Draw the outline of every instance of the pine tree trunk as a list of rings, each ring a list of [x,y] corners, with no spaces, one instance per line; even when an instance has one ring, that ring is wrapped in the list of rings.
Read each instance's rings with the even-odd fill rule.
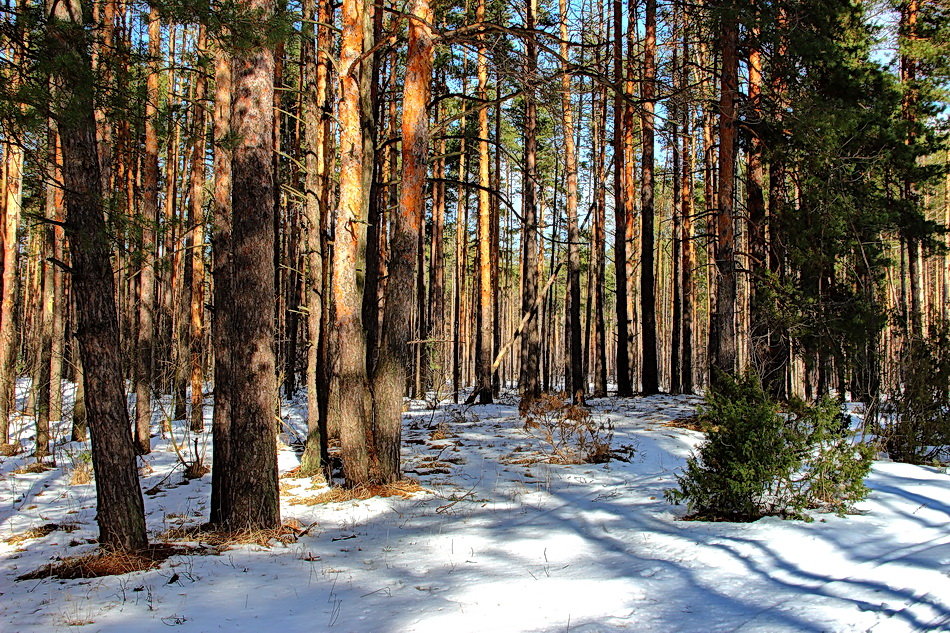
[[[751,281],[750,313],[749,317],[750,327],[751,353],[755,367],[763,367],[763,373],[775,365],[768,357],[771,351],[769,326],[764,321],[764,310],[763,285],[766,281],[765,271],[768,267],[768,246],[766,236],[766,211],[764,194],[763,144],[756,127],[761,120],[762,64],[761,53],[757,41],[749,51],[748,64],[749,81],[748,95],[752,128],[749,146],[746,186],[746,204],[748,211],[748,221]],[[774,379],[766,374],[763,381],[769,385]]]
[[[913,48],[917,39],[917,24],[920,5],[918,0],[908,0],[900,4],[899,34],[902,40],[900,59],[900,78],[904,88],[901,110],[902,118],[909,123],[906,144],[911,146],[916,140],[916,134],[914,130],[918,115],[919,89],[916,84],[918,66],[917,51]],[[926,319],[924,301],[922,265],[919,240],[914,235],[906,237],[909,298],[909,324],[911,337],[922,340],[926,335]],[[908,202],[916,202],[919,196],[909,178],[902,183],[901,196]]]
[[[605,280],[606,256],[606,210],[605,189],[602,184],[606,178],[605,144],[606,112],[606,92],[602,90],[595,94],[592,116],[594,127],[593,133],[594,143],[594,172],[597,177],[594,194],[594,213],[592,237],[593,300],[594,322],[593,387],[592,396],[598,398],[607,397],[607,364]]]
[[[4,445],[10,442],[9,427],[9,417],[15,406],[15,364],[17,349],[15,316],[14,312],[17,294],[17,257],[18,253],[17,230],[21,213],[24,150],[13,142],[4,145],[5,178],[4,207],[2,289],[2,303],[0,303],[0,439]]]
[[[682,183],[682,158],[680,138],[682,117],[680,112],[686,104],[686,100],[671,100],[669,107],[670,147],[672,155],[672,205],[671,212],[673,228],[671,237],[672,265],[672,310],[670,326],[669,385],[670,392],[675,394],[682,393],[682,370],[683,282],[682,256],[683,246],[681,237],[683,200]],[[680,45],[676,38],[676,30],[679,25],[674,21],[673,32],[672,72],[674,88],[679,91],[683,90]]]
[[[412,332],[410,316],[413,309],[413,291],[416,272],[417,241],[423,225],[428,155],[428,114],[426,109],[430,97],[434,46],[431,31],[432,13],[427,0],[415,0],[409,25],[409,46],[403,96],[402,135],[402,174],[398,211],[394,217],[391,240],[392,250],[382,344],[373,379],[376,451],[379,457],[379,471],[375,478],[377,483],[392,483],[400,478],[400,445],[403,403]]]
[[[779,219],[787,200],[786,169],[784,159],[780,154],[772,157],[769,164],[768,218],[770,223],[766,245],[767,265],[772,277],[783,283],[786,278]],[[777,400],[786,400],[790,394],[792,364],[789,334],[786,328],[774,327],[768,333],[768,349],[764,383],[769,393]],[[781,123],[781,114],[787,100],[785,96],[786,90],[780,77],[776,76],[771,79],[769,89],[779,106],[778,122]],[[863,365],[868,373],[865,384],[877,384],[880,379],[869,376],[877,373],[873,359],[877,357],[877,353],[867,349],[869,362]],[[784,11],[780,11],[778,23],[780,27],[785,28],[787,21]],[[784,41],[779,44],[778,52],[780,57],[785,55],[787,47]]]
[[[941,277],[942,283],[941,320],[946,324],[950,319],[950,231],[944,236],[945,244],[945,250],[942,257]],[[944,227],[950,227],[950,148],[947,149],[944,167],[946,171],[944,183],[944,199],[943,203],[944,219]]]
[[[77,351],[76,357],[75,378],[76,385],[74,405],[71,417],[71,441],[84,442],[88,439],[88,417],[86,412],[85,397],[85,384],[84,373],[81,361],[81,354]],[[74,345],[78,348],[78,340],[74,337]],[[74,296],[74,291],[69,294]]]
[[[367,45],[371,46],[370,7],[366,0],[346,0],[343,5],[343,37],[340,66],[340,100],[338,117],[340,129],[340,174],[339,197],[334,236],[332,291],[333,315],[330,356],[333,360],[328,411],[328,426],[340,429],[345,480],[348,486],[354,487],[366,484],[370,479],[370,447],[366,441],[371,433],[371,405],[366,362],[366,337],[361,316],[363,278],[359,273],[365,261],[369,184],[372,174],[372,153],[366,153],[364,130],[366,111],[360,102],[369,96],[367,78],[372,74],[369,59],[361,59]]]
[[[615,221],[614,256],[616,287],[615,308],[617,327],[616,376],[619,397],[628,397],[633,395],[631,371],[629,356],[630,317],[628,313],[629,290],[627,272],[627,240],[626,229],[630,212],[625,196],[624,179],[626,167],[624,160],[624,131],[623,120],[624,96],[620,89],[623,81],[623,55],[622,0],[613,0],[613,54],[615,87],[614,108],[614,213]]]
[[[528,89],[525,96],[526,106],[525,141],[525,165],[523,193],[522,282],[521,308],[523,315],[529,315],[521,340],[521,359],[519,387],[523,405],[539,397],[541,390],[539,369],[540,347],[538,320],[534,311],[538,294],[538,218],[537,185],[538,181],[537,166],[537,97],[534,93],[537,70],[537,45],[532,36],[526,42],[527,65],[526,70]],[[535,28],[536,0],[527,0],[526,28],[529,32]]]
[[[64,359],[66,347],[66,325],[65,313],[68,306],[64,275],[64,271],[58,266],[53,266],[52,270],[53,288],[51,357],[50,362],[50,423],[56,425],[63,420],[63,393]],[[65,260],[64,248],[65,244],[65,236],[61,224],[53,224],[52,255],[55,261],[61,262]],[[61,145],[54,124],[49,131],[53,138],[54,152],[52,162],[53,176],[57,182],[62,182],[61,166],[62,162]],[[64,193],[61,187],[54,187],[55,200],[54,205],[55,214],[52,219],[57,223],[62,223],[65,218],[65,206]]]
[[[327,14],[330,8],[319,2],[317,42],[313,42],[314,26],[306,21],[303,25],[302,61],[305,94],[313,97],[303,99],[302,116],[305,136],[304,223],[306,238],[305,273],[308,343],[306,381],[308,412],[308,436],[305,451],[301,458],[301,473],[306,476],[318,474],[325,463],[328,441],[325,419],[321,414],[321,397],[319,392],[321,339],[325,336],[322,326],[324,314],[330,307],[323,300],[323,275],[325,254],[323,250],[322,229],[327,212],[325,190],[328,186],[326,168],[324,122],[328,83],[328,60],[326,50],[329,44]],[[312,15],[313,5],[309,0],[304,5],[305,20]]]
[[[502,342],[502,310],[500,292],[500,272],[501,268],[500,231],[501,160],[502,155],[501,142],[501,101],[496,98],[494,124],[494,138],[495,142],[494,169],[491,180],[493,193],[491,208],[491,283],[493,324],[492,333],[493,349],[497,351],[501,348]],[[497,398],[501,388],[501,374],[498,370],[492,373],[492,385],[493,395]],[[496,71],[495,77],[496,85],[496,95],[501,94],[502,86],[502,74]]]
[[[214,188],[213,227],[211,236],[212,252],[213,303],[211,333],[214,352],[213,378],[214,384],[214,407],[212,415],[212,433],[214,453],[212,464],[212,484],[209,522],[213,525],[222,525],[226,516],[230,516],[230,512],[225,506],[230,500],[231,475],[229,465],[231,448],[230,433],[232,386],[232,374],[230,332],[232,327],[227,321],[231,313],[226,307],[234,302],[231,280],[231,225],[231,188],[232,174],[230,145],[232,84],[231,63],[228,55],[220,46],[215,53],[215,83],[213,132],[214,144]]]
[[[156,271],[157,276],[161,276],[158,286],[160,308],[160,323],[158,330],[161,334],[161,349],[156,352],[155,358],[167,359],[160,374],[163,391],[176,389],[176,362],[179,348],[176,344],[175,328],[177,321],[176,309],[179,304],[176,299],[178,268],[176,257],[177,249],[175,242],[176,209],[178,205],[178,187],[180,128],[177,117],[169,117],[169,128],[166,150],[164,191],[162,214],[162,227],[164,235],[162,249],[161,273]],[[169,28],[169,47],[166,64],[169,69],[167,79],[171,92],[176,89],[177,75],[175,71],[177,64],[175,57],[177,44],[176,28],[173,23]],[[163,438],[168,431],[168,420],[163,418],[161,430]],[[176,413],[181,401],[173,394]]]
[[[656,69],[656,0],[646,0],[645,25],[646,35],[644,43],[644,77],[641,97],[643,101],[641,115],[642,135],[641,236],[640,294],[642,332],[641,341],[642,356],[641,379],[641,392],[647,396],[659,392],[659,377],[657,347],[656,298],[654,264],[654,141],[654,120]]]
[[[86,26],[78,21],[83,14],[78,0],[54,4],[48,25],[48,50],[71,63],[68,72],[62,71],[54,77],[56,119],[63,152],[63,176],[67,214],[66,230],[70,243],[77,325],[77,336],[84,368],[84,396],[92,438],[92,453],[97,493],[97,520],[100,532],[99,543],[105,549],[133,551],[147,546],[143,501],[135,464],[135,452],[125,397],[109,240],[105,223],[91,84],[93,76]]]
[[[569,40],[567,0],[559,0],[562,68],[561,91],[562,119],[565,155],[567,232],[568,236],[567,261],[568,261],[565,322],[566,344],[565,348],[567,360],[565,367],[566,386],[575,404],[583,404],[586,391],[586,381],[583,370],[582,343],[580,261],[580,234],[577,215],[578,191],[577,160],[574,119],[571,96],[571,76],[569,72]]]
[[[236,140],[232,156],[230,289],[232,302],[217,309],[228,313],[223,324],[227,327],[228,361],[233,370],[228,391],[230,412],[227,499],[222,501],[222,524],[230,529],[272,529],[280,525],[279,498],[276,447],[278,404],[274,349],[275,335],[273,312],[261,308],[272,304],[275,295],[274,244],[274,185],[271,159],[274,151],[273,125],[274,53],[261,41],[234,54],[231,61],[233,87],[230,131]],[[269,16],[270,4],[265,0],[251,0],[246,7]]]
[[[487,97],[487,84],[488,80],[487,57],[484,35],[480,33],[478,43],[477,72],[478,81],[477,96],[482,103],[478,110],[479,152],[478,226],[478,308],[476,329],[477,335],[476,386],[477,397],[480,404],[492,403],[492,374],[491,369],[494,322],[491,277],[492,246],[491,241],[491,217],[489,149],[489,129]],[[476,11],[476,21],[481,22],[485,20],[485,0],[479,0]]]
[[[136,389],[136,410],[135,431],[136,449],[139,454],[150,453],[150,431],[152,411],[151,398],[153,378],[153,362],[155,327],[154,319],[155,301],[155,259],[156,229],[159,217],[158,196],[159,158],[157,125],[159,81],[159,66],[161,62],[161,27],[157,8],[152,8],[149,15],[148,29],[149,37],[149,73],[147,77],[145,115],[145,154],[143,158],[141,219],[142,227],[142,267],[139,279],[138,318],[135,391]]]
[[[190,374],[190,422],[192,432],[201,433],[204,429],[203,402],[204,373],[203,360],[204,326],[204,192],[205,168],[206,126],[203,102],[206,94],[206,78],[202,67],[195,78],[195,91],[196,107],[193,120],[193,151],[191,159],[189,224],[191,228],[188,253],[191,265],[190,286],[189,342]],[[199,31],[196,53],[200,57],[204,56],[207,48],[207,34],[203,25]]]
[[[425,246],[426,242],[425,222],[421,220],[422,226],[416,237],[415,296],[415,325],[413,329],[417,343],[412,344],[412,350],[414,358],[414,379],[412,397],[418,399],[424,398],[430,384],[429,361],[429,350],[427,344],[423,342],[428,334],[428,304],[426,288],[426,270],[425,266],[426,256]]]
[[[734,203],[733,199],[735,171],[736,125],[737,120],[736,103],[738,88],[738,67],[737,52],[738,28],[735,18],[726,16],[721,27],[722,74],[719,110],[719,169],[716,223],[717,232],[716,253],[716,270],[718,277],[715,314],[715,333],[712,343],[714,354],[712,360],[713,366],[721,372],[732,375],[737,369],[736,309],[737,301],[737,290],[734,231]]]
[[[455,267],[453,297],[453,346],[452,350],[453,362],[452,368],[453,401],[458,404],[461,387],[462,375],[463,314],[462,310],[464,291],[465,270],[467,255],[467,207],[466,200],[467,190],[465,183],[467,176],[467,140],[464,135],[467,117],[462,114],[459,128],[462,134],[458,164],[458,178],[459,186],[455,218]],[[463,59],[462,94],[467,95],[467,63]]]
[[[36,398],[35,410],[36,436],[35,456],[40,462],[50,454],[50,392],[53,336],[54,292],[54,265],[47,259],[52,256],[54,235],[52,224],[42,224],[37,227],[39,241],[38,264],[41,277],[40,309],[32,385]],[[54,219],[60,215],[57,205],[61,202],[58,185],[54,182],[46,185],[44,214],[46,218]],[[55,172],[56,147],[57,141],[51,129],[48,138],[48,167],[51,173]]]
[[[692,393],[694,389],[693,366],[694,357],[693,348],[695,316],[695,279],[694,275],[695,259],[693,236],[694,192],[693,167],[692,120],[690,113],[690,106],[687,102],[683,104],[681,115],[683,131],[682,142],[681,227],[681,247],[682,259],[681,263],[682,327],[682,345],[680,386],[683,393]],[[683,61],[682,80],[684,87],[691,84],[689,44],[689,32],[684,27],[683,40]]]
[[[428,335],[434,379],[434,387],[438,395],[445,385],[446,354],[444,340],[449,334],[446,326],[445,301],[444,240],[446,203],[445,164],[446,143],[444,137],[437,141],[433,169],[432,200],[432,228],[430,244],[429,278]],[[437,121],[440,117],[440,111],[437,104],[433,119]]]

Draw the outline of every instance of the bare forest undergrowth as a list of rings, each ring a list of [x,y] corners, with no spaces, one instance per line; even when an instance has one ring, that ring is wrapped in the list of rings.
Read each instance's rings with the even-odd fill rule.
[[[213,463],[208,437],[188,431],[186,422],[172,424],[174,439],[156,437],[154,453],[139,461],[152,549],[135,556],[97,553],[94,484],[75,482],[89,445],[59,442],[47,468],[31,468],[29,418],[16,436],[25,450],[2,461],[0,521],[1,611],[14,632],[53,631],[81,625],[97,631],[205,630],[332,630],[364,632],[453,631],[612,631],[669,629],[681,631],[744,630],[936,630],[950,622],[949,542],[943,529],[950,509],[948,476],[933,468],[878,462],[868,482],[873,493],[852,517],[813,513],[814,523],[767,518],[748,524],[679,521],[686,511],[662,501],[702,434],[692,428],[697,398],[658,396],[647,398],[593,400],[587,411],[548,397],[522,417],[512,396],[485,407],[413,402],[404,419],[403,480],[391,486],[348,490],[298,475],[299,441],[305,431],[304,405],[285,402],[279,457],[282,529],[267,532],[223,533],[206,529],[210,477],[185,478],[186,463]],[[156,415],[152,432],[157,436],[163,420]],[[711,629],[708,611],[718,616]]]

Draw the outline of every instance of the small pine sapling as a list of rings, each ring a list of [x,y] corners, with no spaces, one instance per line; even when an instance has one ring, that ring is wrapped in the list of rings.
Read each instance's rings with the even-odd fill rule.
[[[826,398],[813,407],[797,401],[786,413],[765,393],[757,375],[748,372],[736,380],[726,376],[717,388],[711,391],[699,413],[700,422],[707,431],[707,439],[687,461],[685,471],[676,477],[680,488],[665,491],[667,500],[673,504],[686,503],[694,519],[753,520],[765,515],[805,518],[804,510],[818,508],[843,513],[868,494],[863,482],[870,469],[874,452],[872,447],[854,443],[849,426],[842,423],[839,404]]]

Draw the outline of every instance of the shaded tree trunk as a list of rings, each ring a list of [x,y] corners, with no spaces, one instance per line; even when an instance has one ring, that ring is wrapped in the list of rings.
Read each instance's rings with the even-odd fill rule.
[[[453,362],[452,368],[453,400],[458,403],[462,377],[462,338],[463,334],[462,313],[466,261],[467,257],[467,213],[465,180],[467,176],[466,164],[467,140],[464,134],[466,119],[464,112],[460,122],[461,135],[458,165],[458,180],[460,184],[457,195],[455,227],[455,267],[453,299],[453,346],[452,350]],[[466,75],[463,71],[462,84],[462,95],[467,93]],[[463,68],[467,71],[467,64],[463,62]]]
[[[600,89],[596,94],[592,104],[594,171],[597,180],[593,194],[594,198],[592,241],[592,282],[594,331],[593,336],[593,397],[607,397],[607,363],[605,286],[606,252],[606,193],[602,183],[606,180],[605,141],[606,115],[606,92]]]
[[[580,267],[580,234],[577,215],[578,189],[577,160],[574,119],[571,95],[571,76],[568,71],[569,65],[569,40],[567,0],[559,0],[562,68],[561,89],[562,123],[565,155],[566,181],[566,205],[568,242],[567,253],[567,277],[565,325],[566,341],[565,349],[567,360],[565,364],[566,389],[575,404],[583,404],[586,391],[586,381],[583,370],[582,343]]]
[[[210,524],[221,525],[231,511],[224,506],[231,501],[231,474],[229,466],[231,447],[230,432],[232,388],[232,375],[230,331],[232,326],[227,321],[232,313],[225,307],[233,303],[231,257],[231,181],[232,172],[229,140],[231,127],[232,72],[229,55],[219,46],[215,54],[215,84],[213,129],[214,147],[214,163],[213,222],[211,238],[212,252],[213,303],[211,333],[214,352],[213,378],[214,382],[214,408],[212,414],[212,431],[214,454],[212,465],[212,484],[210,510]]]
[[[80,1],[55,3],[50,10],[47,47],[63,64],[56,68],[53,80],[56,92],[54,115],[62,145],[66,211],[66,231],[70,244],[77,326],[77,336],[84,369],[84,396],[92,439],[92,452],[97,494],[97,520],[100,532],[99,543],[105,549],[132,551],[144,548],[147,544],[143,502],[135,462],[135,452],[125,397],[109,240],[103,213],[102,182],[96,145],[96,127],[92,97],[93,73],[87,32]]]
[[[693,137],[689,103],[685,102],[682,107],[682,142],[681,227],[681,251],[682,341],[681,368],[680,386],[683,393],[692,393],[694,389],[693,369],[694,359],[693,347],[695,315],[694,299],[696,294],[694,272],[696,259],[693,238],[694,192],[693,167]],[[691,82],[688,30],[684,28],[683,39],[683,55],[682,86],[689,86]]]
[[[537,185],[538,181],[537,166],[537,97],[534,93],[537,70],[537,45],[533,38],[528,38],[526,44],[527,66],[526,70],[527,92],[525,96],[526,106],[525,141],[525,165],[523,193],[522,284],[521,303],[522,315],[529,315],[521,340],[519,388],[523,404],[540,397],[540,345],[538,320],[534,311],[537,305],[538,289],[538,236]],[[537,0],[527,0],[526,28],[530,31],[534,29],[537,6]]]
[[[618,388],[617,395],[621,397],[629,397],[633,394],[629,356],[630,318],[628,312],[629,292],[627,270],[627,242],[626,229],[632,210],[627,207],[628,201],[625,195],[624,178],[626,167],[624,160],[624,131],[623,120],[624,98],[621,88],[623,81],[623,55],[622,0],[613,0],[613,54],[615,87],[614,108],[614,135],[613,139],[614,159],[614,207],[615,221],[614,256],[616,287],[615,309],[617,325],[616,376]]]
[[[712,365],[721,372],[731,374],[737,370],[737,355],[736,316],[737,292],[734,229],[734,207],[735,149],[737,112],[736,105],[738,86],[738,62],[737,58],[738,28],[735,16],[728,15],[723,17],[720,40],[722,54],[721,91],[719,106],[719,168],[716,222],[717,234],[715,258],[718,277],[715,314],[715,333],[712,340],[713,356]]]
[[[136,410],[135,431],[136,449],[139,454],[150,453],[151,399],[153,376],[155,285],[155,258],[156,230],[159,214],[158,199],[159,157],[157,128],[159,81],[159,68],[161,61],[161,28],[157,7],[150,10],[148,26],[149,40],[149,73],[147,77],[145,115],[145,154],[143,158],[142,181],[142,266],[139,278],[138,317],[135,390],[136,394]]]
[[[432,367],[436,393],[440,393],[445,384],[445,372],[446,366],[445,339],[449,334],[446,325],[445,296],[444,238],[446,205],[445,168],[446,143],[444,138],[440,138],[437,143],[433,168],[432,199],[432,228],[430,244],[428,324],[428,337],[430,341]],[[440,112],[437,104],[433,119],[438,121]],[[444,89],[440,85],[438,90]]]
[[[206,89],[206,80],[203,65],[199,64],[194,90],[195,106],[193,121],[193,146],[191,159],[189,225],[190,237],[186,242],[189,246],[187,255],[190,263],[190,302],[188,346],[190,363],[190,416],[191,430],[196,433],[202,432],[204,427],[203,403],[204,369],[203,364],[204,318],[204,197],[206,129],[204,104]],[[207,36],[204,25],[199,31],[196,53],[200,59],[206,54]]]
[[[641,341],[642,358],[641,377],[641,392],[646,395],[654,394],[659,391],[654,260],[654,145],[655,141],[654,120],[656,69],[656,0],[646,0],[644,55],[644,75],[641,95],[643,102],[641,113],[642,138],[641,230],[640,297],[642,330]]]
[[[274,244],[274,185],[271,159],[274,151],[273,125],[274,54],[262,41],[232,55],[232,75],[231,132],[236,140],[232,156],[230,284],[231,304],[218,306],[218,310],[227,312],[223,325],[227,328],[228,362],[232,369],[228,391],[229,423],[228,485],[223,492],[221,524],[230,529],[271,529],[280,525],[280,519],[276,445],[278,406],[273,312],[260,308],[272,304],[275,295]],[[264,0],[250,0],[246,6],[267,18],[270,14],[270,4]]]
[[[50,454],[50,378],[53,318],[53,273],[51,263],[46,260],[52,253],[52,225],[43,224],[38,227],[38,272],[41,291],[39,295],[40,308],[36,325],[37,334],[32,382],[32,388],[35,395],[35,405],[34,409],[36,436],[34,456],[40,462]],[[56,185],[50,184],[46,186],[45,215],[48,218],[56,217]],[[49,147],[50,165],[55,154],[55,147]],[[50,138],[50,145],[55,145],[55,140]]]
[[[327,171],[325,127],[324,119],[327,115],[329,23],[332,19],[328,3],[320,3],[317,15],[317,39],[314,43],[314,25],[308,22],[303,23],[302,59],[305,95],[302,113],[305,140],[304,221],[307,244],[305,258],[305,278],[308,339],[306,381],[308,412],[308,436],[305,451],[301,458],[301,474],[308,476],[316,475],[326,462],[328,442],[325,418],[322,414],[321,395],[318,388],[321,376],[321,340],[327,335],[322,326],[325,311],[329,311],[329,305],[323,301],[323,276],[325,254],[323,249],[322,228],[328,211],[326,205]],[[312,1],[304,4],[305,18],[309,19],[313,9]]]

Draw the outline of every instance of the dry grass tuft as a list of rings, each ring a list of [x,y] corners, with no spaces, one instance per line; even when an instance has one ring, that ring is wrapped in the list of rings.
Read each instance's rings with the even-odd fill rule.
[[[72,532],[78,529],[76,525],[68,524],[61,524],[49,523],[41,526],[31,528],[23,532],[19,533],[7,538],[4,542],[11,545],[17,545],[31,539],[40,538],[48,535],[55,531],[60,530],[67,532]]]
[[[82,618],[71,618],[64,621],[65,626],[84,626],[95,623],[90,619]]]
[[[290,470],[281,474],[280,474],[279,478],[282,479],[291,478],[289,479],[298,478],[305,478],[300,474],[302,469],[298,466]]]
[[[20,454],[23,450],[23,446],[18,442],[13,443],[6,443],[0,444],[0,456],[14,456]]]
[[[542,394],[539,398],[523,398],[519,405],[519,413],[524,419],[524,431],[540,442],[541,449],[550,464],[564,464],[605,463],[612,459],[624,458],[623,451],[615,451],[610,448],[613,435],[612,425],[608,419],[595,419],[586,407],[572,404],[561,394]]]
[[[690,430],[700,432],[706,432],[708,429],[704,427],[698,415],[694,415],[672,420],[664,423],[663,426]]]
[[[220,551],[236,545],[253,544],[268,548],[274,541],[285,544],[293,543],[301,536],[305,534],[310,528],[303,528],[297,520],[290,520],[279,528],[266,530],[226,530],[210,529],[207,525],[191,527],[178,527],[170,529],[160,535],[162,540],[171,541],[196,542],[216,548]]]
[[[185,479],[188,480],[198,479],[210,472],[210,468],[203,463],[202,461],[198,460],[199,461],[189,462],[186,466],[183,473]]]
[[[61,560],[44,566],[32,572],[20,576],[15,580],[38,580],[50,578],[68,579],[91,578],[120,575],[157,568],[160,564],[173,555],[190,553],[185,549],[167,545],[156,545],[136,553],[120,552],[100,552],[82,556],[68,557]]]
[[[398,497],[407,498],[414,494],[424,490],[416,480],[406,478],[391,484],[361,486],[354,488],[334,488],[322,494],[311,497],[298,498],[290,501],[291,504],[300,505],[314,505],[343,502],[358,500],[365,500],[376,497]]]
[[[444,421],[440,421],[433,429],[430,435],[430,441],[438,441],[456,437],[458,437],[452,433],[448,424]]]
[[[311,475],[305,475],[299,466],[298,466],[280,475],[279,479],[308,479],[315,484],[322,485],[326,483],[326,478],[322,472],[318,472]]]
[[[503,457],[500,460],[502,464],[513,465],[528,466],[540,463],[544,463],[548,462],[548,457],[542,454],[534,452],[528,453],[513,453]]]
[[[54,469],[54,466],[41,462],[35,462],[21,467],[11,472],[20,475],[25,474],[36,474],[45,472]]]
[[[93,470],[90,464],[84,462],[80,462],[70,471],[69,485],[83,485],[92,483],[93,479]]]

